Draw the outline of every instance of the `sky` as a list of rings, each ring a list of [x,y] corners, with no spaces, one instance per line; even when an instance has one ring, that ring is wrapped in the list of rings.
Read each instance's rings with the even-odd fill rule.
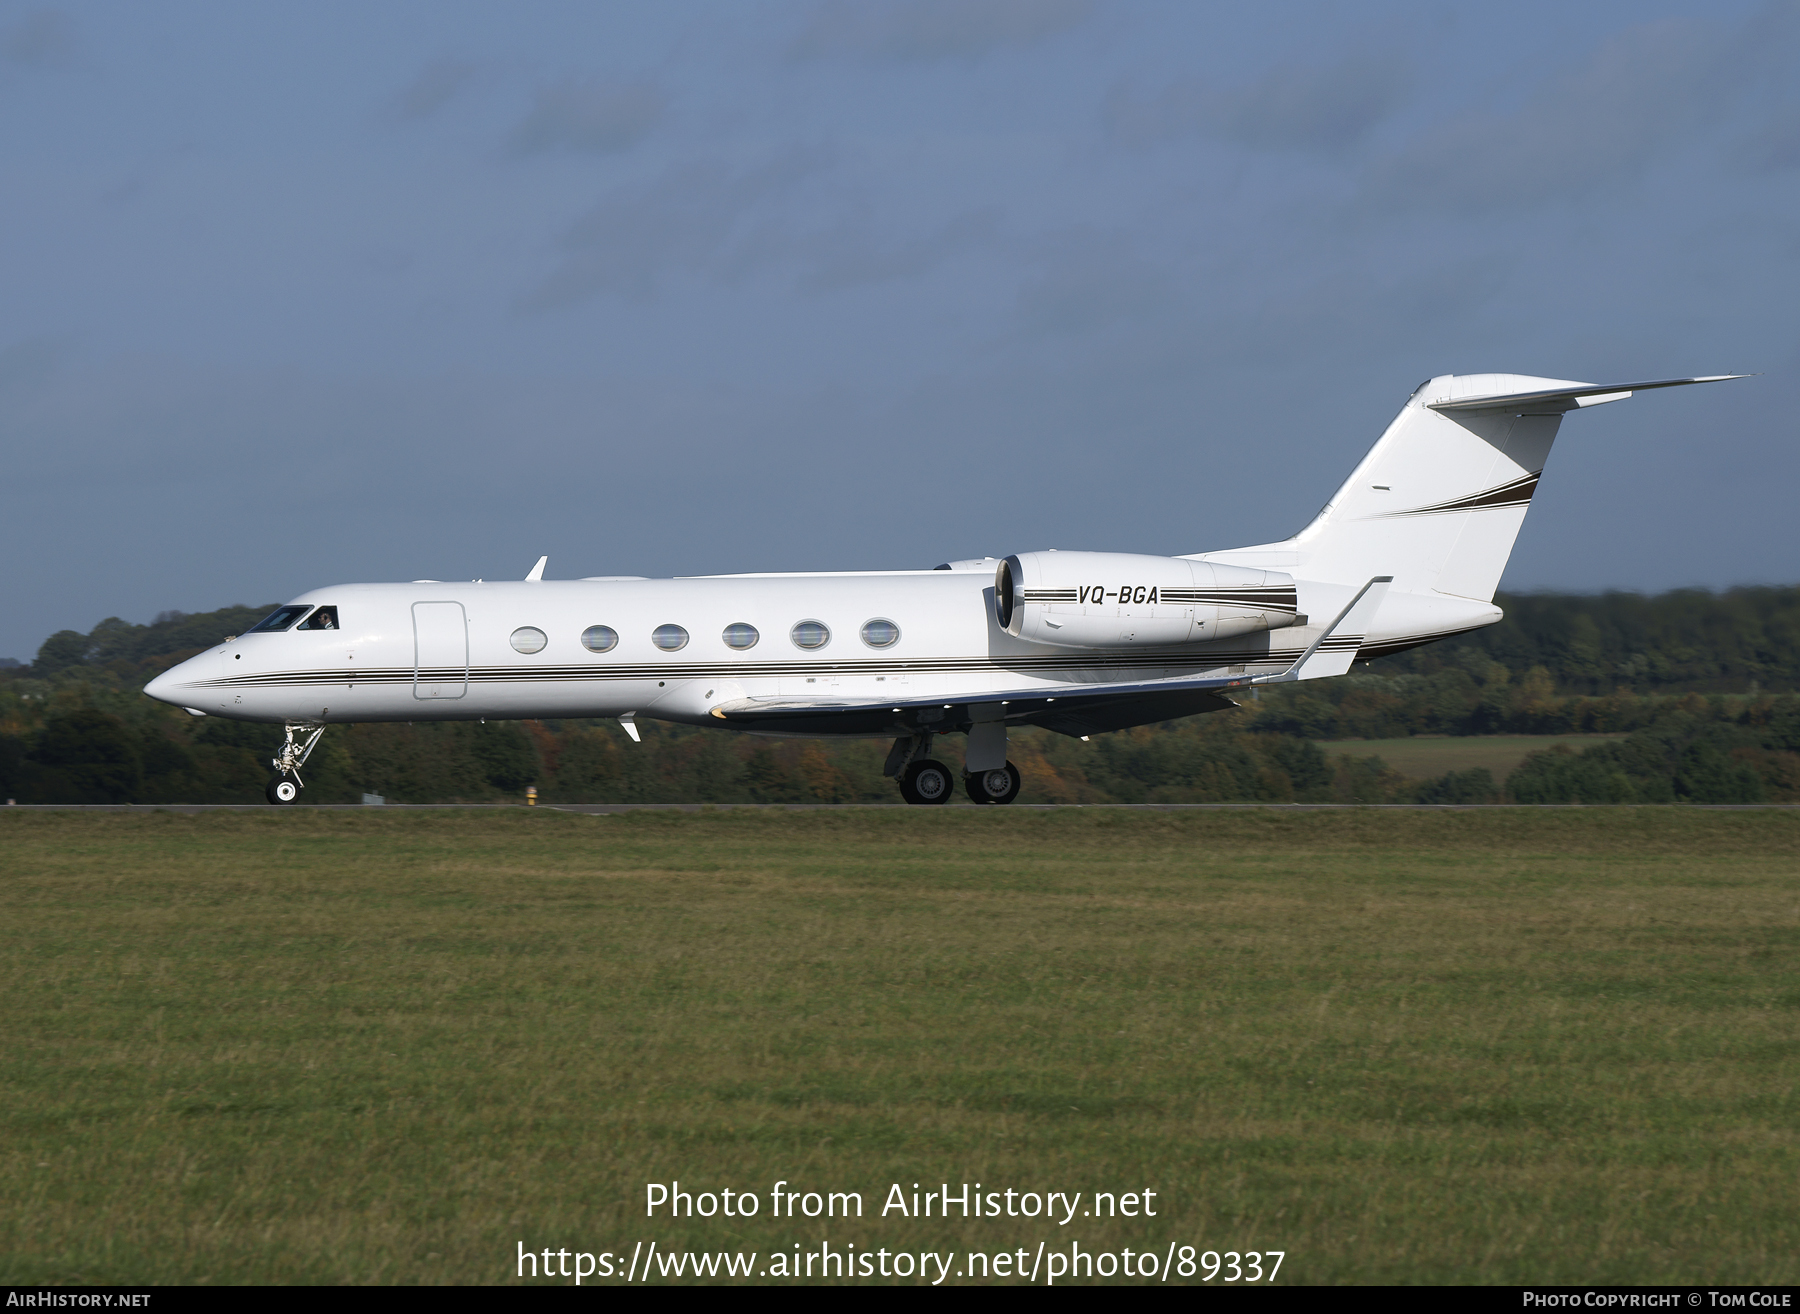
[[[1744,371],[1755,379],[1641,396],[1568,418],[1505,579],[1505,589],[1642,590],[1800,580],[1800,443],[1800,3],[1107,3],[1102,0],[671,0],[643,3],[0,4],[0,597],[0,655],[28,660],[51,631],[283,599],[332,582],[520,577],[545,553],[550,576],[927,567],[946,560],[1046,548],[1186,554],[1281,539],[1309,521],[1421,380],[1442,373],[1511,372],[1600,382]]]

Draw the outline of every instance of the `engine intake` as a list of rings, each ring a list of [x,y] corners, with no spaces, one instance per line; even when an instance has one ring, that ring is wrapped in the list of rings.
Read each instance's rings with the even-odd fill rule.
[[[1184,559],[1132,554],[1077,552],[1035,552],[1008,556],[996,570],[996,599],[999,622],[1008,634],[1036,643],[1064,647],[1108,649],[1206,642],[1303,623],[1293,577],[1280,573]]]

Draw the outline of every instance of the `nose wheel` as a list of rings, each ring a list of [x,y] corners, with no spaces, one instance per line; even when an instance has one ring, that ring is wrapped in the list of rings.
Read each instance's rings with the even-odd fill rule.
[[[324,726],[301,724],[287,724],[285,728],[285,740],[272,762],[277,772],[266,785],[265,796],[270,804],[287,805],[295,803],[303,786],[299,770],[305,763],[324,732]]]
[[[949,769],[937,761],[928,759],[909,764],[899,779],[900,790],[905,801],[910,804],[943,804],[949,801],[954,791],[954,783]]]
[[[1009,804],[1016,798],[1021,786],[1022,778],[1018,769],[1010,761],[1000,768],[965,774],[964,781],[966,792],[975,804]]]

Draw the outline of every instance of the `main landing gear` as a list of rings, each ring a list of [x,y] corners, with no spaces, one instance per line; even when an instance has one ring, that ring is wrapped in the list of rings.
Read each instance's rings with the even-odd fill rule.
[[[969,798],[976,804],[1009,804],[1016,798],[1021,786],[1021,775],[1017,767],[1009,761],[1000,768],[964,774],[964,785]]]
[[[955,777],[950,768],[929,756],[934,735],[930,732],[921,732],[909,737],[896,739],[887,759],[885,774],[896,779],[903,799],[909,804],[944,804],[950,802],[955,792]],[[966,794],[975,804],[1009,804],[1018,796],[1022,780],[1021,772],[1008,760],[1002,767],[963,773],[962,778]]]
[[[910,763],[899,778],[900,792],[908,804],[943,804],[949,802],[954,792],[954,783],[950,770],[942,763],[929,759]]]
[[[290,723],[285,726],[285,741],[272,763],[277,772],[268,782],[265,795],[269,803],[279,805],[294,804],[303,785],[299,772],[323,734],[324,727],[304,723],[296,724]],[[297,742],[297,732],[305,738]]]

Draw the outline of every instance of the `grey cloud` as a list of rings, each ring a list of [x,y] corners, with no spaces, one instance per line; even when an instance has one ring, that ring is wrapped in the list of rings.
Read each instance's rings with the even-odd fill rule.
[[[476,74],[476,66],[471,62],[441,59],[428,63],[412,82],[395,97],[394,109],[400,118],[408,120],[422,119],[436,112],[466,88]]]
[[[819,6],[788,52],[797,59],[845,56],[902,61],[981,57],[1002,48],[1031,46],[1083,22],[1093,10],[1092,0],[888,0],[884,3],[849,3],[844,0],[830,0]]]
[[[1255,149],[1339,153],[1355,145],[1399,106],[1412,87],[1411,65],[1399,55],[1358,55],[1326,66],[1278,68],[1248,85],[1221,88],[1196,79],[1184,79],[1155,95],[1141,99],[1120,91],[1111,97],[1105,111],[1109,127],[1118,138],[1138,144],[1196,135],[1231,141]]]
[[[0,349],[0,406],[15,404],[37,395],[55,379],[72,351],[73,341],[66,338],[32,337],[16,341]]]
[[[65,65],[73,58],[77,45],[75,25],[69,17],[57,10],[39,9],[0,33],[0,54],[10,62],[29,67],[53,67]]]
[[[1800,167],[1800,109],[1789,108],[1764,118],[1740,145],[1738,152],[1740,160],[1754,169],[1773,170]]]
[[[644,138],[663,117],[667,101],[660,90],[644,84],[623,85],[569,82],[538,90],[533,108],[511,134],[510,147],[520,155],[556,150],[607,153],[625,151]]]
[[[1052,241],[1040,259],[1038,275],[1019,290],[1017,307],[1019,318],[1027,334],[1074,334],[1094,332],[1122,320],[1139,318],[1165,308],[1174,300],[1171,274],[1141,259],[1128,241],[1119,236],[1085,231],[1068,234]]]
[[[1369,195],[1378,204],[1419,203],[1450,209],[1481,211],[1579,196],[1637,174],[1721,119],[1759,74],[1769,32],[1756,22],[1733,34],[1672,20],[1638,26],[1608,41],[1582,66],[1549,79],[1513,111],[1470,114],[1428,130],[1372,173]]]
[[[925,236],[884,243],[867,232],[865,225],[847,226],[806,243],[805,257],[810,267],[802,279],[802,286],[821,291],[923,276],[953,257],[993,245],[999,237],[999,211],[985,208],[956,217]]]
[[[639,299],[653,295],[668,275],[680,273],[724,283],[738,282],[760,270],[779,268],[791,273],[800,290],[819,292],[920,277],[959,255],[994,246],[999,237],[999,214],[991,209],[964,212],[917,236],[891,238],[874,232],[866,209],[827,191],[836,159],[828,149],[795,149],[757,166],[734,168],[714,161],[670,168],[647,186],[617,191],[576,222],[562,238],[560,263],[519,304],[526,310],[550,309],[605,295]]]
[[[119,207],[127,205],[142,195],[150,184],[149,175],[139,174],[123,180],[117,184],[100,192],[97,198],[100,204],[110,207]]]
[[[756,167],[736,170],[714,162],[673,167],[641,191],[621,192],[603,201],[573,226],[561,241],[563,260],[521,303],[524,309],[542,309],[571,304],[602,294],[641,298],[653,294],[662,277],[671,271],[706,272],[729,278],[770,255],[786,253],[791,244],[784,236],[755,231],[765,204],[792,191],[827,166],[830,157],[817,150],[796,150]]]

